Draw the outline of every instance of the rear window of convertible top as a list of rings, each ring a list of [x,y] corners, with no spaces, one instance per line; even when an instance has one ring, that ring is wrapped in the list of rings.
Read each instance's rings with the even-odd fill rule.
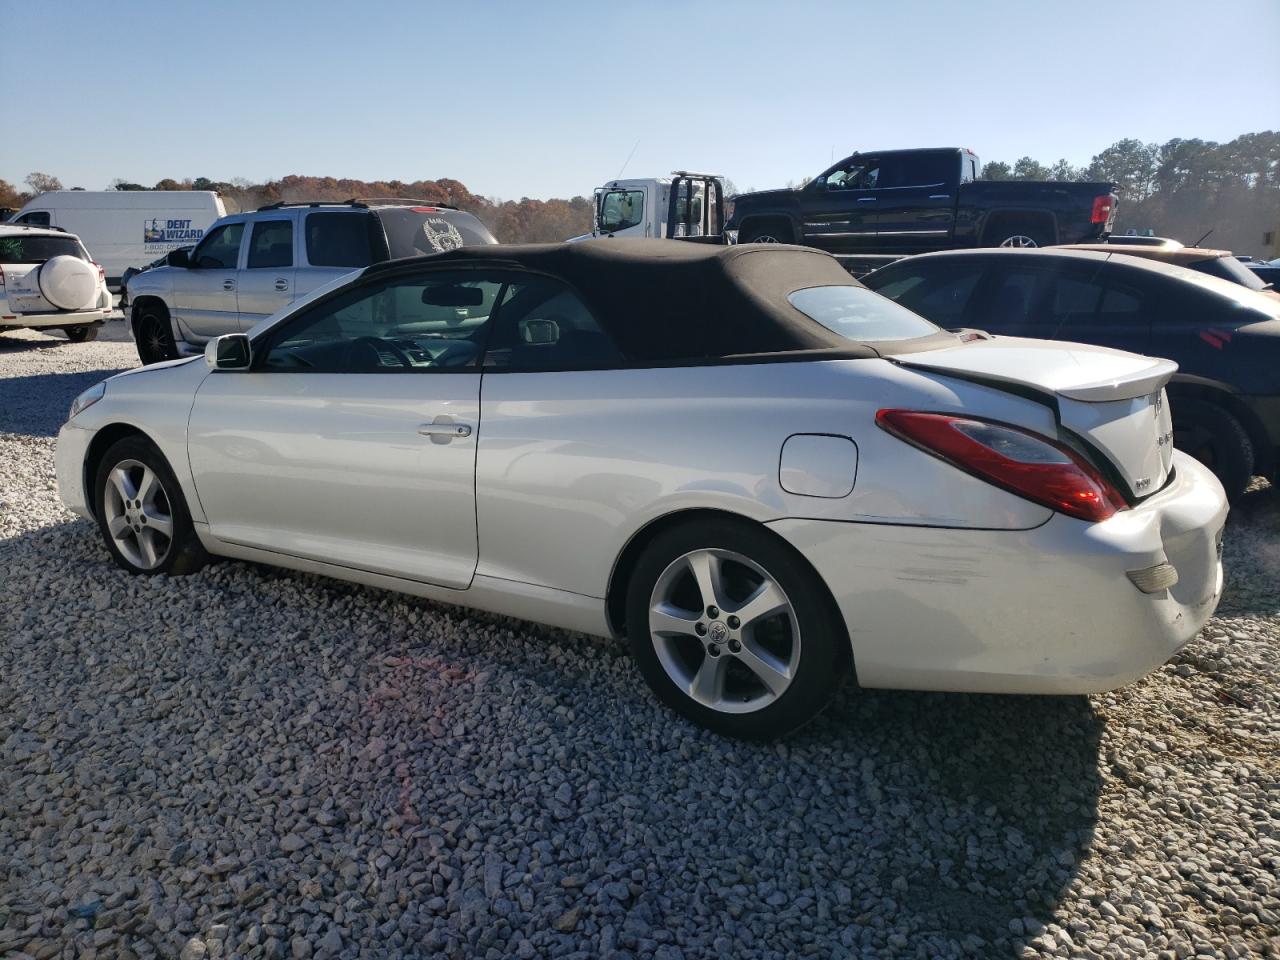
[[[868,342],[913,339],[939,333],[940,328],[904,307],[865,288],[856,286],[833,285],[804,288],[790,293],[788,299],[792,306],[833,332],[855,342]]]

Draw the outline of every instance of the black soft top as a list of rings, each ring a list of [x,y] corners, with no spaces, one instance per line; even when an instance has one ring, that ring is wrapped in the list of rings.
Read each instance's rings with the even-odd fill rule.
[[[685,362],[722,359],[803,357],[807,359],[867,358],[901,351],[906,341],[876,344],[876,348],[839,336],[792,306],[786,297],[795,290],[821,286],[861,286],[829,254],[808,248],[778,245],[723,246],[675,240],[643,239],[597,239],[574,243],[471,246],[430,256],[376,264],[364,272],[369,278],[390,271],[410,271],[452,265],[511,267],[547,274],[565,280],[578,291],[602,327],[631,361],[639,363]]]

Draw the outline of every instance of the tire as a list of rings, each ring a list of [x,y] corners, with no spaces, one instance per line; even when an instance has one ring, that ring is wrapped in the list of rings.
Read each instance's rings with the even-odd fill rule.
[[[83,325],[70,326],[62,328],[69,341],[78,343],[95,340],[99,332],[97,324],[85,324]]]
[[[154,301],[148,301],[134,307],[134,317],[133,326],[135,341],[140,359],[144,366],[177,358],[178,354],[171,327],[169,313],[163,305]]]
[[[758,224],[754,224],[740,233],[739,243],[794,243],[793,232],[789,226],[779,222],[764,221]]]
[[[198,571],[209,559],[195,532],[179,483],[160,451],[148,440],[138,435],[119,440],[109,448],[99,464],[93,490],[95,513],[107,549],[118,566],[134,575],[185,575]]]
[[[989,230],[985,246],[996,247],[1034,248],[1047,246],[1053,244],[1053,237],[1041,226],[1031,223],[1010,222],[1001,224],[997,229]]]
[[[1243,494],[1251,479],[1254,468],[1254,449],[1248,433],[1238,419],[1220,406],[1205,400],[1186,398],[1173,398],[1170,409],[1176,447],[1194,457],[1214,472],[1223,486],[1229,501],[1233,502]]]
[[[767,740],[784,736],[813,719],[828,704],[847,675],[848,639],[828,594],[801,555],[769,533],[744,522],[715,520],[695,522],[661,533],[641,554],[628,587],[626,624],[631,651],[646,682],[662,702],[690,720],[721,735],[752,740]],[[735,613],[750,609],[754,590],[759,604],[771,597],[778,606],[773,614],[739,620]],[[716,583],[713,591],[699,584],[696,568]],[[709,591],[718,601],[704,607]],[[671,631],[654,632],[665,623]]]

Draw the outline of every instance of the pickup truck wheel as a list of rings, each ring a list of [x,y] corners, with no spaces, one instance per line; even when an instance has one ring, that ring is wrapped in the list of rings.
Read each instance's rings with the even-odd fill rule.
[[[163,306],[148,302],[135,308],[134,335],[140,359],[144,366],[176,358],[178,354],[173,338],[168,312]]]
[[[1007,248],[1036,248],[1052,244],[1053,239],[1043,228],[1031,223],[1020,223],[1016,221],[1007,221],[987,230],[987,242],[983,245]]]
[[[1252,443],[1246,430],[1236,417],[1216,404],[1199,399],[1180,398],[1170,406],[1175,447],[1189,454],[1212,470],[1222,484],[1229,501],[1233,502],[1243,494],[1252,476],[1254,465],[1254,452]]]
[[[765,223],[758,226],[753,226],[743,231],[740,237],[740,243],[792,243],[793,239],[790,230],[778,224]]]
[[[89,341],[96,339],[99,331],[97,325],[86,324],[82,325],[70,326],[62,328],[69,341],[77,343]]]

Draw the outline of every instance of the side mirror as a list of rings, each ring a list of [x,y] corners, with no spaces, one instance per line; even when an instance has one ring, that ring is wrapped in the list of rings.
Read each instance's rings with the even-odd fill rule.
[[[170,252],[166,257],[166,265],[173,267],[184,268],[188,268],[191,266],[188,251],[179,249]]]
[[[214,338],[207,343],[205,351],[206,364],[210,369],[221,370],[247,370],[251,362],[250,340],[244,333],[233,333]]]

